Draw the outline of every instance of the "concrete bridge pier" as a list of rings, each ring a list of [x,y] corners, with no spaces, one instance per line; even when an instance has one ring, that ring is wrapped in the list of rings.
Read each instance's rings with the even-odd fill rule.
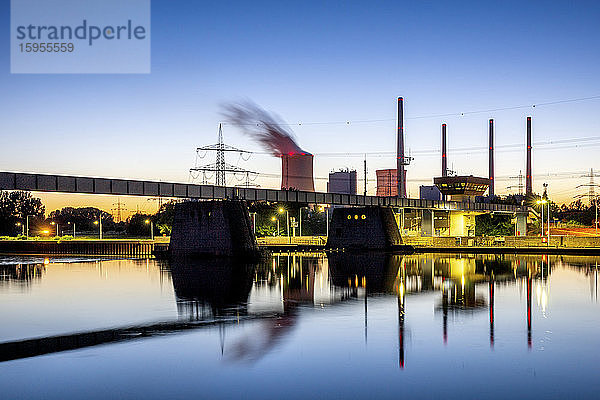
[[[397,223],[393,212],[390,207],[382,207],[375,206],[371,207],[341,208],[334,209],[329,228],[327,244],[327,248],[341,248],[367,250],[385,250],[393,247],[402,245],[402,241]]]
[[[516,213],[515,216],[516,221],[515,222],[515,236],[526,236],[527,234],[527,214],[525,213]]]
[[[222,200],[218,201],[188,201],[176,204],[170,244],[170,251],[172,257],[191,256],[253,256],[258,254],[258,248],[252,228],[248,209],[245,202],[240,200]]]
[[[421,212],[421,235],[429,237],[434,236],[434,210],[424,209]]]

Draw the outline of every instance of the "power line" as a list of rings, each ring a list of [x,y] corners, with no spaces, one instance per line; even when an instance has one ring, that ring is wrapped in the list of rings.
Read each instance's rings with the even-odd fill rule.
[[[585,143],[586,147],[594,147],[600,145],[600,136],[575,138],[534,142],[533,145],[537,147],[537,150],[554,150],[581,147],[575,143]],[[384,157],[393,156],[397,153],[393,151],[373,151],[371,152],[333,152],[313,153],[314,156],[325,157],[359,157],[363,158],[366,155],[372,157]],[[449,148],[448,151],[455,154],[484,151],[488,150],[488,146],[475,146],[471,147],[465,147]],[[514,143],[512,144],[496,145],[497,152],[508,152],[521,151],[525,144],[523,143]],[[439,149],[424,149],[420,150],[411,150],[411,155],[437,155],[442,151]],[[273,155],[269,152],[253,151],[246,151],[249,153],[261,155]],[[599,142],[597,143],[589,143],[591,142]]]
[[[479,110],[471,110],[467,111],[433,114],[428,114],[419,116],[405,117],[406,120],[412,120],[449,117],[462,117],[467,115],[471,115],[523,109],[532,109],[560,104],[570,103],[594,100],[600,99],[600,95],[593,96],[565,99],[528,104],[526,105],[517,105],[502,107]],[[396,121],[396,118],[377,118],[375,119],[353,120],[321,121],[317,121],[289,123],[280,123],[280,125],[292,126],[329,125],[341,125],[364,124]],[[229,124],[237,126],[245,126],[242,124]]]

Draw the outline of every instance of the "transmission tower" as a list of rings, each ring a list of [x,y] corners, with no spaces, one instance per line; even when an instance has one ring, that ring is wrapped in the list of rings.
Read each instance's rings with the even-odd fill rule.
[[[594,181],[595,174],[593,168],[592,168],[589,175],[581,176],[589,178],[589,183],[587,184],[578,185],[577,188],[588,188],[588,193],[575,196],[577,198],[582,198],[587,197],[589,202],[590,206],[594,204],[596,199],[595,188],[600,188],[600,185],[596,184]]]
[[[225,158],[225,152],[232,152],[239,153],[241,158],[247,155],[246,161],[249,159],[250,151],[239,149],[224,143],[223,139],[222,124],[218,125],[218,142],[215,144],[199,147],[196,150],[197,155],[196,164],[199,159],[204,157],[203,153],[210,151],[216,151],[216,159],[215,163],[199,166],[197,165],[189,170],[192,178],[197,179],[202,172],[202,183],[207,184],[206,173],[211,172],[215,174],[215,186],[226,186],[226,173],[242,174],[245,178],[245,186],[248,187],[251,181],[255,180],[258,175],[256,172],[251,171],[226,163]]]
[[[507,189],[513,189],[517,188],[518,189],[518,193],[519,195],[523,195],[523,188],[524,190],[523,180],[524,176],[522,174],[522,170],[520,170],[518,176],[512,176],[508,178],[513,179],[518,179],[518,185],[512,185],[507,187]]]
[[[116,211],[116,217],[117,223],[121,222],[121,212],[126,211],[127,211],[127,209],[121,206],[125,204],[123,203],[121,203],[119,197],[117,200],[117,203],[113,203],[112,205],[117,207],[111,209],[111,211]]]

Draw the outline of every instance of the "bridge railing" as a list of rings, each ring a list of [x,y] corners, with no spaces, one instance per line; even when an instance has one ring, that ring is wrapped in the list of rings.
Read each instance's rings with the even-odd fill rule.
[[[106,178],[39,174],[7,172],[0,172],[0,190],[19,190],[49,192],[100,194],[199,199],[241,199],[251,201],[293,202],[316,204],[325,204],[345,206],[388,206],[406,208],[494,212],[525,212],[527,208],[511,205],[467,202],[437,201],[421,199],[356,195],[347,194],[256,188],[248,188],[228,187],[182,183],[148,181]]]
[[[273,246],[295,245],[312,246],[322,246],[326,244],[327,240],[327,236],[292,236],[288,238],[287,236],[270,236],[266,237],[261,237],[257,238],[258,245]]]

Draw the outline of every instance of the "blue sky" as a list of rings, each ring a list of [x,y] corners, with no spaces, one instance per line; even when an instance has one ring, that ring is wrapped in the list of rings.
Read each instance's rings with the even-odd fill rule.
[[[315,154],[315,176],[324,178],[332,168],[356,167],[362,176],[362,156],[318,156],[322,153],[394,152],[395,145],[396,96],[405,97],[406,145],[416,157],[408,172],[410,194],[417,197],[419,184],[426,184],[439,173],[440,123],[448,123],[449,163],[460,174],[487,175],[486,150],[465,152],[452,150],[486,146],[487,119],[496,119],[496,146],[524,143],[526,115],[534,117],[534,143],[600,136],[599,99],[532,108],[428,118],[415,117],[491,109],[600,95],[599,61],[600,5],[596,2],[422,2],[402,1],[380,2],[216,2],[152,1],[152,73],[147,75],[10,75],[9,0],[1,1],[0,22],[5,28],[0,36],[0,130],[0,170],[7,170],[188,181],[188,170],[195,163],[195,147],[215,142],[220,104],[248,97],[291,123],[304,122],[303,126],[293,126],[300,146]],[[574,178],[582,171],[599,167],[600,138],[585,145],[575,141],[570,148],[553,144],[534,152],[534,190],[541,191],[541,183],[548,180],[550,191],[566,200],[586,178]],[[524,152],[520,148],[496,153],[497,193],[507,193],[506,186],[517,184],[515,177],[524,167]],[[280,160],[264,155],[254,155],[247,163],[231,156],[230,163],[261,172],[278,173]],[[258,150],[258,146],[234,127],[225,126],[225,140],[234,146]],[[374,179],[374,169],[395,167],[393,154],[368,157],[370,179]],[[308,122],[356,121],[384,119],[376,123],[312,124]],[[262,177],[257,180],[264,187],[277,187],[278,179]],[[326,180],[317,178],[317,190],[325,190]],[[540,177],[560,172],[565,176]]]

